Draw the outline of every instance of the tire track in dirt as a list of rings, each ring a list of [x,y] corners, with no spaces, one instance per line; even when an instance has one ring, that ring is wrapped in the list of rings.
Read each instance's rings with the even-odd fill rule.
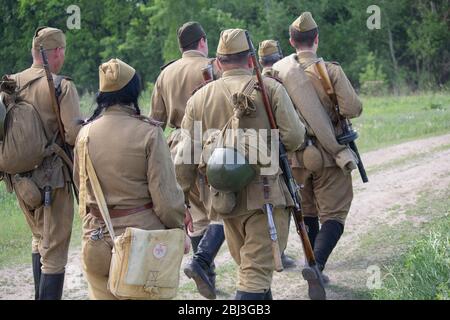
[[[386,170],[376,170],[373,174],[369,174],[370,183],[362,185],[358,175],[354,174],[355,195],[344,234],[332,256],[330,257],[326,272],[332,280],[331,286],[327,289],[328,299],[355,299],[360,291],[364,289],[367,277],[366,270],[369,264],[376,263],[376,257],[368,255],[366,259],[354,260],[354,254],[358,247],[360,238],[378,226],[387,223],[399,223],[406,217],[401,214],[393,217],[388,210],[393,207],[414,204],[419,193],[424,191],[442,190],[450,185],[450,149],[435,150],[450,143],[450,134],[404,143],[364,154],[363,160],[368,170],[386,165]],[[34,291],[31,266],[21,265],[0,270],[0,299],[32,299]],[[280,273],[275,273],[272,290],[275,299],[307,299],[307,287],[300,274],[300,267]],[[87,286],[83,278],[79,256],[79,248],[70,251],[63,299],[87,299]],[[217,256],[216,262],[218,274],[216,287],[224,293],[218,295],[218,299],[232,299],[234,295],[236,269],[225,245]],[[200,295],[192,292],[193,284],[181,271],[179,299],[203,299]],[[287,252],[302,262],[301,245],[295,231],[295,227],[292,223]],[[191,254],[184,256],[183,264],[187,262]],[[413,158],[418,153],[423,154],[418,159]],[[389,163],[396,163],[396,165],[390,167]]]

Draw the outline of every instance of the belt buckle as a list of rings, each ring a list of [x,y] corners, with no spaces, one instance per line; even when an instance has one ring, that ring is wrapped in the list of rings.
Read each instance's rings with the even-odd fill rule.
[[[90,237],[91,240],[96,241],[103,239],[104,235],[103,234],[103,228],[99,227],[99,228],[93,231]]]

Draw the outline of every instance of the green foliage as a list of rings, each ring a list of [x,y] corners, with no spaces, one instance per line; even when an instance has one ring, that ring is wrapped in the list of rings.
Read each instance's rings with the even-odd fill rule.
[[[0,182],[0,200],[1,204],[0,215],[0,267],[2,267],[31,261],[31,247],[32,235],[25,218],[18,204],[14,193],[8,193],[3,182]],[[71,246],[79,246],[81,242],[81,222],[76,208],[75,213],[72,235]]]
[[[354,128],[360,133],[360,137],[357,141],[358,148],[363,151],[372,150],[402,142],[435,135],[450,132],[450,95],[439,93],[430,93],[428,94],[403,96],[395,97],[362,97],[364,109],[361,117],[354,120]]]
[[[68,43],[66,62],[63,73],[73,76],[78,87],[85,91],[96,91],[98,87],[98,64],[116,56],[135,66],[142,77],[144,84],[154,82],[159,73],[161,65],[180,56],[176,36],[177,28],[187,21],[192,20],[200,21],[207,33],[211,56],[214,56],[221,29],[238,27],[250,29],[255,44],[265,39],[272,38],[279,40],[285,55],[294,52],[289,43],[288,27],[301,12],[309,10],[313,13],[320,29],[320,41],[319,54],[326,59],[340,62],[353,84],[360,87],[361,74],[368,76],[372,67],[367,65],[369,51],[377,73],[385,74],[386,82],[399,93],[399,85],[417,89],[433,88],[437,85],[444,86],[450,78],[449,51],[450,35],[448,31],[450,3],[445,0],[424,1],[418,0],[379,1],[365,0],[307,0],[303,1],[285,0],[244,1],[240,0],[190,0],[181,2],[174,0],[138,0],[116,1],[80,0],[75,3],[70,0],[1,0],[2,9],[0,34],[2,41],[0,52],[0,74],[17,72],[29,66],[31,41],[34,30],[41,25],[50,25],[60,28],[66,32]],[[81,30],[68,30],[66,23],[69,16],[65,9],[72,4],[79,5],[81,12]],[[381,30],[368,30],[366,24],[369,15],[365,10],[374,3],[381,8]]]
[[[415,242],[413,246],[409,249],[397,263],[388,268],[388,272],[384,280],[383,287],[372,294],[375,299],[388,300],[450,300],[450,240],[449,236],[450,232],[450,216],[447,214],[441,221],[426,237]]]
[[[363,94],[374,95],[381,95],[386,94],[386,88],[387,90],[386,81],[386,76],[380,66],[376,65],[375,57],[373,53],[369,52],[366,65],[363,72],[359,76],[359,81],[361,85],[361,91]]]

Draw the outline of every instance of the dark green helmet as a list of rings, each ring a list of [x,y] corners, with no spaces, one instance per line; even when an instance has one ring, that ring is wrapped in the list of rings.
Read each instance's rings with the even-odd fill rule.
[[[256,170],[250,165],[243,155],[234,149],[228,148],[216,148],[212,154],[207,164],[206,173],[209,184],[216,190],[224,192],[238,192],[244,189],[254,178],[256,174]]]
[[[3,140],[4,136],[4,124],[6,116],[7,110],[4,100],[4,95],[2,94],[0,94],[0,140]]]

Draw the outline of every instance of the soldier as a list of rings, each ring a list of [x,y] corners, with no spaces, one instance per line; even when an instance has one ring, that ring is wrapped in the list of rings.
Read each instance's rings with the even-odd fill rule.
[[[46,158],[41,166],[32,172],[17,175],[12,178],[13,187],[18,199],[19,204],[24,214],[32,232],[32,262],[35,290],[35,299],[46,300],[61,300],[74,212],[70,168],[57,156],[53,154]],[[21,98],[33,105],[37,111],[42,121],[46,137],[50,139],[56,136],[56,143],[62,147],[62,140],[59,134],[57,117],[52,108],[52,103],[50,92],[39,49],[41,44],[46,53],[50,70],[53,76],[60,107],[60,116],[64,129],[65,140],[68,145],[73,146],[80,127],[79,121],[81,117],[77,90],[71,79],[67,77],[57,76],[64,64],[66,43],[65,35],[61,30],[49,27],[40,27],[35,32],[32,43],[32,52],[33,63],[31,67],[11,77],[17,82],[19,89],[30,83],[28,87],[20,93]],[[45,171],[47,177],[51,176],[50,182],[52,202],[49,213],[48,230],[51,230],[51,234],[46,234],[44,226],[44,209],[43,205],[32,209],[19,195],[17,182],[23,177],[30,177],[39,187],[41,174]],[[48,244],[44,245],[44,239],[48,239]]]
[[[206,35],[201,25],[196,22],[187,22],[179,28],[177,33],[180,50],[182,54],[181,59],[175,60],[162,67],[162,71],[156,82],[152,96],[150,117],[163,123],[163,129],[167,124],[174,130],[169,137],[168,141],[172,156],[176,153],[179,137],[181,122],[185,112],[186,103],[193,93],[205,80],[202,76],[202,70],[209,65],[215,65],[214,59],[208,59],[208,45]],[[207,211],[203,204],[207,197],[204,177],[199,174],[194,188],[191,191],[188,198],[192,222],[193,231],[189,231],[194,255],[192,260],[185,266],[184,271],[187,276],[194,279],[200,294],[209,299],[216,299],[214,258],[219,251],[224,240],[223,226],[221,221],[211,221],[208,217]],[[218,70],[214,67],[213,74],[218,78]]]
[[[114,232],[118,236],[124,232],[127,227],[134,227],[146,230],[154,230],[172,228],[183,228],[184,212],[184,196],[176,181],[173,165],[163,132],[156,122],[141,116],[138,104],[138,97],[140,93],[140,80],[134,69],[117,58],[99,66],[100,89],[96,99],[97,107],[92,117],[85,123],[90,125],[81,129],[79,137],[88,133],[88,150],[108,206]],[[116,299],[107,287],[113,244],[111,237],[107,230],[89,183],[88,184],[86,205],[89,211],[82,217],[83,223],[82,266],[88,285],[90,299]],[[81,144],[77,141],[74,169],[74,178],[78,186],[80,179],[79,157]]]
[[[278,41],[272,40],[263,40],[259,45],[258,53],[259,61],[263,68],[262,75],[263,75],[277,79],[277,73],[272,69],[273,64],[277,62],[283,58],[283,56]],[[281,255],[282,264],[285,269],[295,267],[296,265],[295,260],[289,256],[283,251]]]
[[[263,40],[259,45],[258,51],[259,61],[263,68],[262,74],[267,76],[276,77],[276,73],[274,71],[272,67],[275,63],[282,59],[283,57],[278,41],[272,40]]]
[[[336,137],[342,133],[334,107],[322,84],[321,79],[316,68],[316,63],[321,61],[316,54],[319,42],[318,27],[310,12],[304,12],[290,26],[290,43],[297,53],[285,58],[273,66],[286,87],[294,103],[307,124],[307,142],[294,158],[294,175],[298,183],[305,186],[301,191],[303,206],[308,233],[320,271],[324,269],[328,258],[336,245],[344,230],[344,226],[353,196],[351,173],[356,167],[357,159],[348,147],[337,142]],[[326,62],[326,68],[336,93],[340,108],[341,117],[351,118],[359,116],[362,111],[362,104],[340,65],[335,62]],[[319,218],[321,227],[319,232]]]
[[[274,267],[271,238],[269,237],[267,216],[262,209],[267,199],[274,206],[273,217],[278,232],[279,248],[285,248],[287,240],[289,215],[285,208],[291,200],[289,194],[284,191],[282,178],[276,174],[263,179],[258,173],[248,186],[244,187],[243,176],[248,177],[250,170],[247,165],[242,165],[225,177],[219,177],[225,185],[230,181],[234,188],[241,189],[236,192],[224,192],[214,191],[211,210],[223,218],[226,238],[231,255],[239,266],[236,299],[272,299],[271,284]],[[182,140],[183,150],[190,150],[190,144],[201,144],[205,147],[204,141],[193,140],[195,126],[201,123],[203,132],[211,132],[211,129],[221,130],[225,127],[235,112],[230,95],[241,94],[243,88],[249,103],[243,112],[250,114],[239,119],[241,129],[271,129],[264,107],[261,94],[255,90],[251,56],[244,29],[229,29],[221,33],[217,53],[218,65],[222,72],[222,78],[206,85],[194,94],[187,103],[186,113],[183,119],[182,126],[184,136]],[[288,150],[296,150],[303,142],[304,128],[286,91],[280,83],[270,78],[264,80],[279,128],[281,138]],[[197,164],[179,164],[175,162],[177,178],[185,193],[189,193],[196,176]],[[267,184],[270,191],[271,200],[265,198],[263,190]],[[219,175],[210,172],[213,178]]]

